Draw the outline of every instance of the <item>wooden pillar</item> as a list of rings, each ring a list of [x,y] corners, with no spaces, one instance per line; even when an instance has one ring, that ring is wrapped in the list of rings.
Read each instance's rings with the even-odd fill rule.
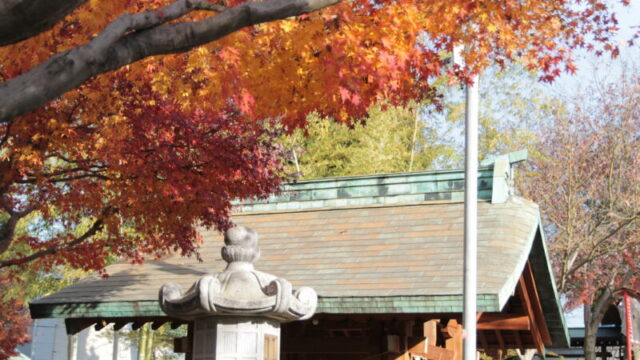
[[[409,349],[409,338],[413,336],[413,327],[416,321],[412,320],[406,320],[403,324],[403,328],[400,335],[398,339],[399,343],[399,348],[400,354],[394,358],[396,360],[411,360]]]
[[[432,320],[428,321],[423,324],[423,339],[415,345],[409,348],[407,352],[410,357],[413,354],[431,360],[462,360],[462,327],[454,318],[447,323],[445,331],[448,338],[445,341],[445,348],[437,346],[438,330],[440,320]]]
[[[446,327],[446,330],[450,338],[445,341],[445,348],[453,352],[453,356],[452,360],[462,360],[463,350],[463,330],[462,325],[458,323],[456,319],[450,319]]]

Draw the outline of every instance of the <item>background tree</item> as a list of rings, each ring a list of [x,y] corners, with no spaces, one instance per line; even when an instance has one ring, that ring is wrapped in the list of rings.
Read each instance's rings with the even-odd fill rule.
[[[549,86],[538,81],[538,72],[529,70],[521,64],[513,63],[503,67],[495,65],[483,70],[480,81],[479,126],[479,156],[480,160],[524,149],[534,154],[541,134],[540,127],[546,123],[546,119],[550,118],[557,101],[549,92]],[[458,86],[442,86],[436,88],[443,96],[441,101],[442,111],[432,114],[431,126],[437,133],[436,137],[440,143],[444,143],[453,148],[456,155],[438,161],[437,168],[445,168],[449,167],[462,168],[465,160],[460,154],[464,154],[464,130],[465,104],[464,89]]]
[[[586,360],[595,360],[595,344],[597,329],[609,305],[620,298],[619,290],[624,287],[640,290],[640,274],[637,260],[640,253],[640,145],[640,77],[637,72],[625,72],[619,80],[596,84],[558,109],[550,123],[543,129],[544,133],[539,148],[540,156],[536,159],[528,175],[527,194],[541,206],[559,290],[568,297],[571,305],[584,304],[585,336],[584,348]]]
[[[284,137],[283,142],[290,153],[290,162],[286,169],[288,173],[299,173],[299,178],[317,178],[337,176],[415,171],[429,169],[436,158],[450,157],[454,156],[454,149],[443,144],[436,138],[434,128],[428,125],[429,115],[420,113],[423,107],[414,103],[403,107],[377,105],[371,108],[366,118],[349,125],[315,115],[309,116],[306,128]]]
[[[344,124],[315,114],[307,118],[307,126],[283,137],[283,142],[290,157],[286,172],[304,178],[317,178],[337,176],[453,168],[459,168],[463,166],[464,112],[465,103],[463,87],[448,84],[452,77],[442,76],[433,82],[432,86],[439,97],[425,103],[411,103],[406,106],[391,106],[377,105],[371,108],[366,117]],[[506,67],[490,66],[484,70],[481,83],[480,124],[480,158],[482,159],[526,148],[535,155],[542,123],[548,119],[557,103],[548,93],[548,88],[539,82],[535,72],[529,71],[520,64],[512,64]]]
[[[33,299],[50,294],[70,284],[85,275],[83,271],[67,266],[56,266],[45,269],[11,269],[14,271],[0,271],[0,322],[0,338],[2,342],[0,349],[0,359],[11,357],[15,346],[29,339],[28,331],[31,321],[28,310],[25,305]],[[16,228],[16,236],[24,236],[46,238],[49,231],[39,219],[38,214],[32,213]],[[13,247],[8,251],[0,255],[0,261],[6,258],[16,257],[31,250],[27,244],[20,244]]]

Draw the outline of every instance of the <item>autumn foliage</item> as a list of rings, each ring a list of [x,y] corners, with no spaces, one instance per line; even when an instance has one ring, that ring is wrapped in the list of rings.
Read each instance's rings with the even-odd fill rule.
[[[585,338],[584,346],[586,360],[596,360],[595,340],[598,328],[609,306],[620,299],[624,288],[640,290],[640,194],[640,101],[640,73],[625,71],[620,78],[594,84],[583,94],[567,101],[564,108],[559,108],[551,123],[546,127],[545,136],[539,147],[540,153],[527,177],[529,181],[526,194],[540,203],[558,287],[569,302],[568,307],[584,304]]]
[[[12,356],[14,347],[30,339],[30,337],[27,332],[29,327],[29,319],[28,312],[23,303],[20,299],[11,298],[7,298],[2,294],[6,292],[7,287],[11,285],[8,278],[4,274],[0,274],[0,314],[2,314],[0,317],[0,359],[4,359]]]
[[[272,141],[279,131],[304,127],[307,113],[314,111],[342,122],[363,116],[372,105],[381,101],[400,106],[411,100],[434,96],[428,81],[447,72],[465,82],[470,74],[490,64],[518,59],[532,69],[540,69],[543,80],[551,80],[562,71],[574,71],[571,50],[583,47],[616,55],[617,49],[608,37],[616,30],[616,20],[604,0],[576,1],[539,0],[507,1],[432,0],[428,1],[348,0],[310,14],[245,28],[188,52],[190,46],[166,40],[175,54],[151,57],[94,77],[71,90],[34,96],[47,105],[0,122],[0,267],[5,272],[41,269],[64,264],[88,270],[102,270],[108,254],[135,261],[175,250],[190,256],[198,247],[197,226],[228,227],[232,199],[267,196],[277,190],[282,177],[280,147]],[[0,90],[17,94],[29,90],[29,83],[49,81],[29,78],[37,64],[83,45],[103,32],[106,26],[123,13],[137,13],[171,4],[170,0],[91,0],[72,12],[52,28],[26,40],[0,48],[0,73],[6,84]],[[442,58],[457,42],[469,45],[466,54],[468,68],[446,67]],[[225,14],[198,10],[170,22],[196,26],[200,20]],[[38,235],[14,231],[19,223],[29,218],[47,231]],[[62,74],[74,65],[60,60],[51,65],[51,76]],[[155,28],[144,28],[123,32],[120,36],[149,32]],[[244,2],[231,0],[217,4],[232,8]],[[89,68],[109,59],[93,59],[85,65]],[[118,47],[111,54],[129,49]],[[1,107],[3,114],[13,110]]]

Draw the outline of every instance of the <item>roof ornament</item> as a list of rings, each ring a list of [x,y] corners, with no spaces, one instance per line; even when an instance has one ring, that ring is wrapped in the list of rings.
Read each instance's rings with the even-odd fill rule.
[[[222,315],[257,316],[269,318],[283,322],[308,319],[314,314],[317,304],[317,294],[311,287],[302,287],[294,292],[291,284],[286,280],[273,275],[255,270],[253,263],[258,260],[260,253],[258,246],[258,234],[252,229],[240,225],[225,232],[224,239],[225,245],[222,249],[222,257],[228,264],[223,272],[216,274],[203,276],[185,292],[177,283],[166,283],[160,289],[159,300],[162,310],[169,315],[176,318],[191,320],[205,316]]]

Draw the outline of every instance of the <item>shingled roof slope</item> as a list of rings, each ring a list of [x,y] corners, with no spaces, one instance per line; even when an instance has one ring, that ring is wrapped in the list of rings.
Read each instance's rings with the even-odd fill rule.
[[[364,297],[441,296],[460,295],[462,291],[463,203],[432,203],[415,205],[376,206],[307,211],[238,214],[233,218],[236,223],[254,228],[259,234],[262,257],[256,264],[257,269],[274,274],[289,280],[296,286],[312,286],[321,297]],[[519,197],[502,204],[480,203],[478,224],[479,242],[479,268],[478,293],[495,302],[483,304],[497,311],[506,302],[524,265],[538,226],[537,206]],[[115,302],[156,300],[160,285],[173,280],[188,288],[202,274],[222,271],[225,264],[220,257],[221,237],[216,231],[207,231],[202,234],[205,240],[200,251],[203,263],[194,258],[174,257],[158,261],[150,261],[140,266],[118,264],[108,267],[109,279],[90,277],[35,303]],[[439,312],[454,311],[453,305],[446,306],[444,301]]]

